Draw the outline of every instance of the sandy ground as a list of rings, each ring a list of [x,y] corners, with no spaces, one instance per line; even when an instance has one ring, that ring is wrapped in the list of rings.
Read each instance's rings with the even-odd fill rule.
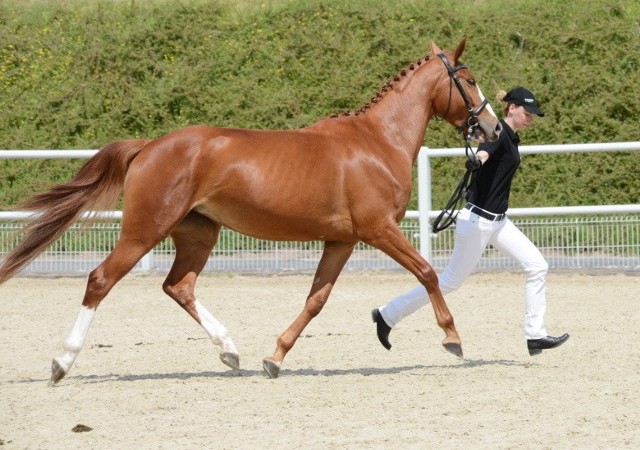
[[[99,309],[84,348],[71,372],[55,387],[48,386],[51,359],[61,353],[61,344],[77,313],[86,280],[78,278],[38,279],[17,277],[0,288],[0,447],[10,449],[257,449],[377,449],[438,448],[607,449],[640,448],[640,274],[591,275],[558,273],[549,274],[547,328],[552,335],[567,331],[573,336],[563,347],[530,358],[522,335],[523,275],[516,273],[478,273],[447,299],[463,341],[465,359],[460,361],[440,348],[441,333],[430,306],[409,317],[393,331],[391,352],[378,345],[369,311],[393,295],[415,286],[410,274],[388,273],[343,273],[324,311],[310,324],[284,362],[279,379],[268,379],[262,370],[261,359],[274,351],[276,338],[300,311],[311,281],[311,275],[256,277],[233,275],[202,276],[197,291],[200,301],[229,328],[241,354],[242,371],[232,372],[218,360],[218,349],[207,339],[203,330],[161,291],[162,277],[129,275],[112,292]],[[86,432],[71,431],[79,424],[92,428]]]

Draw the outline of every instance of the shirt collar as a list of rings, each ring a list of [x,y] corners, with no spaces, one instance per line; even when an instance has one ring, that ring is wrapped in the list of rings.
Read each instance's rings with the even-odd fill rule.
[[[513,143],[517,145],[520,143],[520,139],[518,134],[502,119],[499,121],[501,122],[503,126],[502,130],[507,133],[508,136]]]

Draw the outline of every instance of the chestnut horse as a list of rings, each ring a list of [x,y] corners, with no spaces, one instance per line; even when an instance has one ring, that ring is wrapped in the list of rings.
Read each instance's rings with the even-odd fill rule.
[[[259,239],[299,241],[324,240],[324,250],[302,312],[278,338],[275,353],[262,361],[268,377],[277,378],[283,360],[306,326],[322,309],[355,244],[362,241],[384,252],[417,277],[429,294],[438,325],[445,331],[444,346],[450,352],[462,357],[461,341],[440,290],[436,273],[406,239],[397,225],[405,213],[412,186],[412,166],[417,158],[429,120],[437,115],[464,132],[495,141],[501,127],[467,67],[458,63],[466,42],[464,38],[453,53],[442,51],[431,41],[431,53],[400,72],[359,111],[323,119],[303,129],[287,131],[256,130],[190,126],[156,139],[117,141],[106,146],[84,164],[74,178],[26,201],[22,208],[37,213],[21,233],[21,242],[1,261],[0,283],[6,281],[44,250],[85,212],[112,209],[122,193],[124,206],[120,239],[105,260],[89,274],[86,290],[78,316],[64,343],[64,354],[53,359],[51,382],[56,384],[69,372],[85,341],[95,311],[108,292],[150,250],[169,235],[176,248],[175,260],[162,289],[201,325],[213,342],[221,347],[220,358],[227,366],[239,370],[239,354],[226,328],[194,297],[195,282],[216,244],[222,226]]]

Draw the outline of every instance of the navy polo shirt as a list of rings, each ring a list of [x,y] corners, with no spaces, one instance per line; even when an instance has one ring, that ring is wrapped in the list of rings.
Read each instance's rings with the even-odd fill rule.
[[[500,120],[503,128],[497,141],[493,142],[483,142],[478,147],[478,151],[484,150],[489,154],[489,158],[478,171],[477,177],[468,194],[468,201],[479,207],[496,214],[501,214],[507,212],[512,181],[520,163],[520,156],[518,148],[520,140],[518,135],[507,124],[504,120]]]

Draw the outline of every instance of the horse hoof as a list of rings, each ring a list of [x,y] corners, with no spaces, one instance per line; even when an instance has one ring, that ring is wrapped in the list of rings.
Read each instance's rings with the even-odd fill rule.
[[[226,352],[224,352],[220,354],[220,359],[223,363],[229,367],[234,370],[240,370],[239,357],[239,355],[234,353]]]
[[[463,354],[461,344],[453,343],[443,343],[443,347],[449,352],[456,356],[457,357],[462,359],[463,358]]]
[[[270,378],[277,378],[279,374],[280,368],[280,364],[270,358],[266,358],[264,359],[263,360],[263,368]]]
[[[53,358],[51,367],[52,373],[49,385],[54,385],[58,383],[65,376],[67,372],[64,369],[58,362],[55,358],[54,360]]]

